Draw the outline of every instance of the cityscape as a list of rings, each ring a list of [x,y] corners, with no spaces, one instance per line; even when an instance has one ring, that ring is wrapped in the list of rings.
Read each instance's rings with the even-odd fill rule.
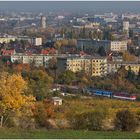
[[[136,139],[140,138],[140,8],[140,1],[87,1],[32,1],[0,1],[0,138],[17,138],[21,139],[28,138],[63,139],[67,138],[76,139],[106,139],[124,139],[129,138]]]

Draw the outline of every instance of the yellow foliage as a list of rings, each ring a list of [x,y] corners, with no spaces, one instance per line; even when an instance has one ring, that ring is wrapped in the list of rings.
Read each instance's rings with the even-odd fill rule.
[[[123,60],[126,61],[136,61],[136,57],[128,52],[124,52],[123,55]]]
[[[1,99],[0,104],[1,114],[3,111],[3,113],[8,110],[18,112],[20,111],[20,109],[28,104],[29,104],[36,100],[35,99],[34,97],[30,95],[28,96],[24,95],[24,92],[27,87],[27,84],[21,76],[22,75],[17,74],[16,76],[16,74],[10,75],[7,73],[2,73],[0,76],[0,97]]]

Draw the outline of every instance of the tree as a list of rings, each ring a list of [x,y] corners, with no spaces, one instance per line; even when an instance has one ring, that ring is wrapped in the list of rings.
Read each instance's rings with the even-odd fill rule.
[[[76,80],[76,76],[75,75],[72,71],[68,70],[66,71],[60,75],[59,76],[58,80],[59,79],[60,79],[59,82],[63,84],[70,84],[74,81]]]
[[[28,64],[16,64],[18,65],[14,65],[13,68],[14,70],[15,68],[15,71],[20,73],[24,70],[29,71],[30,69],[30,65]]]
[[[28,109],[31,110],[31,106],[33,102],[34,101],[35,101],[34,97],[30,95],[25,95],[25,91],[27,88],[27,84],[21,76],[22,75],[15,75],[17,74],[10,75],[7,73],[1,73],[0,76],[0,110],[1,122],[1,126],[5,125],[7,123],[8,119],[14,116],[19,115],[21,114],[23,109],[28,106],[27,110]]]
[[[115,79],[113,80],[114,84],[114,85],[118,86],[116,88],[116,90],[122,90],[120,91],[125,90],[127,89],[128,91],[132,91],[135,87],[135,86],[132,82],[127,79],[128,73],[128,72],[125,68],[124,66],[121,66],[120,70],[119,68],[116,74],[115,75]]]
[[[53,76],[54,78],[54,82],[56,82],[57,74],[57,67],[56,60],[57,59],[53,58],[49,60],[48,64],[49,64],[48,68],[50,69],[48,70],[52,70],[54,74]]]
[[[32,94],[36,97],[37,100],[42,100],[48,96],[49,96],[49,89],[53,81],[52,77],[49,76],[46,72],[42,70],[36,70],[38,69],[25,73],[25,71],[23,76],[26,76],[23,78],[27,79],[27,80],[29,83],[29,91],[33,93]]]
[[[92,39],[93,39],[93,35],[92,31],[89,31],[89,38]]]
[[[103,46],[100,46],[97,52],[100,56],[106,56],[106,52]]]
[[[129,65],[128,74],[127,72],[127,77],[126,77],[129,81],[133,81],[135,76],[134,72],[131,71],[131,67]]]
[[[102,109],[102,111],[98,110],[98,111],[96,110],[92,112],[86,112],[78,114],[73,115],[70,119],[70,122],[73,128],[75,129],[79,129],[94,130],[100,130],[102,129],[103,121],[104,120],[106,115]]]
[[[55,48],[59,50],[60,49],[62,44],[61,43],[60,41],[56,41],[54,45],[55,47]]]
[[[50,126],[49,121],[48,123],[48,119],[55,117],[54,116],[54,107],[51,103],[47,102],[39,102],[37,103],[36,103],[34,108],[33,111],[34,117],[37,124],[38,125],[42,127],[44,127],[49,128]]]
[[[120,110],[122,111],[118,111],[116,115],[115,122],[114,120],[115,127],[117,130],[126,131],[132,131],[136,129],[138,123],[137,122],[136,117],[132,114],[133,113],[128,110]]]
[[[136,61],[136,57],[128,52],[124,52],[123,55],[123,60],[126,61]]]

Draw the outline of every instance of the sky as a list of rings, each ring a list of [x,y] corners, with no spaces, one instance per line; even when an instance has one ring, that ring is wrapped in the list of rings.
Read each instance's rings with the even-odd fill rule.
[[[21,11],[37,11],[35,12],[42,11],[66,11],[70,12],[85,11],[103,12],[140,12],[140,1],[124,1],[126,2],[120,1],[110,2],[109,0],[108,2],[102,1],[103,2],[99,1],[78,1],[57,1],[0,1],[0,10],[4,10]]]

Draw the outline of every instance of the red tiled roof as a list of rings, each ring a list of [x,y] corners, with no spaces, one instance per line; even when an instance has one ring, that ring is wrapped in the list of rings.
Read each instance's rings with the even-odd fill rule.
[[[8,55],[12,55],[14,52],[14,50],[7,50],[3,49],[1,50],[2,54],[3,55],[7,56]]]
[[[41,54],[45,54],[56,53],[56,50],[53,48],[49,48],[45,50],[41,50]]]

